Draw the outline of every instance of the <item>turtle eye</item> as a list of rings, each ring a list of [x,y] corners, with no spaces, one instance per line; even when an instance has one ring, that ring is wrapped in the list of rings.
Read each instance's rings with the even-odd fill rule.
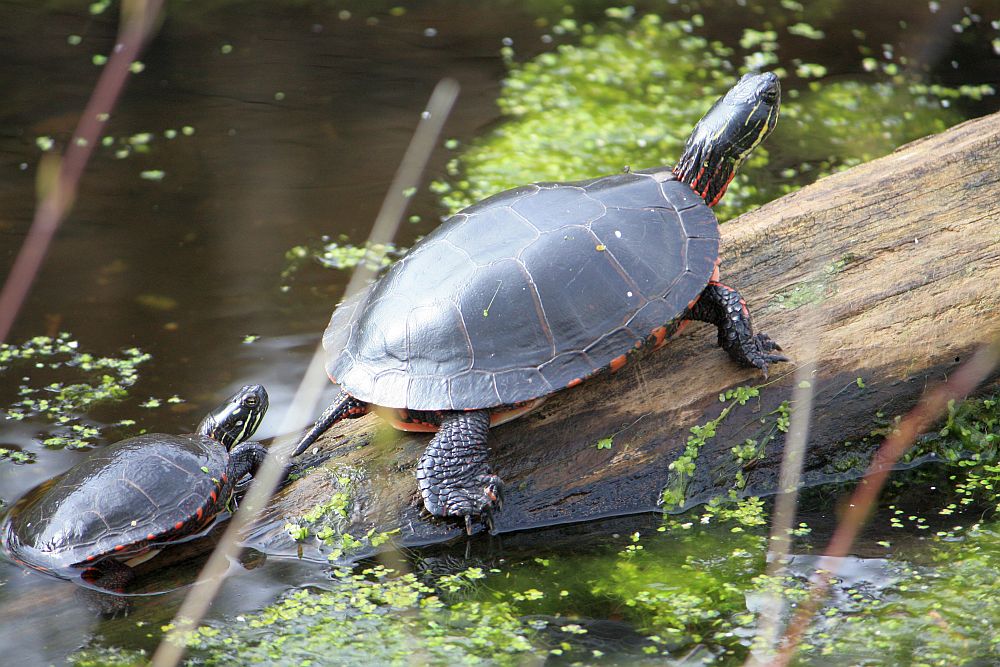
[[[244,399],[244,405],[252,407],[258,404],[258,399],[254,396],[249,396]]]

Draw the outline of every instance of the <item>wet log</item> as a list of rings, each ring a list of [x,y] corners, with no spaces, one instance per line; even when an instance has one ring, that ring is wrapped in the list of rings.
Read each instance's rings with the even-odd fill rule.
[[[617,373],[556,394],[533,414],[490,431],[494,470],[507,482],[506,502],[494,525],[499,532],[656,510],[665,484],[681,492],[686,506],[742,485],[741,494],[773,492],[783,444],[780,420],[792,395],[794,368],[816,350],[814,417],[804,470],[807,485],[857,474],[878,438],[872,434],[886,418],[906,412],[927,384],[940,380],[1000,329],[1000,116],[994,114],[911,143],[882,158],[829,177],[722,226],[722,279],[740,289],[752,309],[757,330],[768,332],[795,362],[775,366],[767,383],[757,372],[736,367],[716,345],[714,329],[696,322],[662,350]],[[342,522],[355,534],[399,528],[401,543],[430,543],[460,535],[459,526],[430,519],[421,510],[413,469],[429,437],[395,432],[370,416],[332,428],[321,442],[319,464],[284,489],[265,512],[249,542],[272,552],[296,549],[281,526],[342,490],[350,497],[348,518]],[[730,411],[701,449],[689,480],[680,479],[668,467],[684,451],[693,427],[717,418],[728,404],[719,395],[739,386],[758,386],[760,395]],[[731,449],[751,439],[764,451],[740,459]],[[818,346],[805,345],[812,335]]]

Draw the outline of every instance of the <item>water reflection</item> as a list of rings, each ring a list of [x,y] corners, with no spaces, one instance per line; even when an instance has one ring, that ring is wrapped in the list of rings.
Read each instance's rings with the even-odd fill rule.
[[[270,389],[273,415],[281,415],[348,277],[335,272],[304,271],[287,292],[280,290],[285,249],[330,233],[363,240],[431,88],[443,74],[459,79],[463,92],[446,132],[465,141],[482,133],[498,116],[494,104],[504,70],[497,53],[504,37],[517,46],[517,58],[527,58],[560,40],[537,15],[561,16],[563,3],[471,3],[442,0],[411,7],[400,18],[363,4],[230,2],[176,3],[107,127],[112,143],[99,149],[82,183],[79,200],[59,236],[14,333],[13,341],[64,328],[102,355],[135,345],[152,354],[128,402],[107,408],[106,422],[128,417],[150,432],[187,433],[211,406],[243,384],[259,381]],[[0,123],[0,268],[5,275],[32,216],[39,135],[65,142],[97,76],[91,56],[107,52],[116,31],[112,14],[91,17],[84,2],[50,11],[51,3],[17,0],[0,8],[0,58],[7,81]],[[940,10],[856,1],[809,4],[809,21],[831,20],[827,41],[790,41],[781,58],[824,61],[833,76],[857,73],[859,39],[850,30],[863,26],[867,44],[905,43],[894,55],[943,70],[946,83],[997,81],[997,62],[969,62],[979,51],[950,26],[964,16],[961,3],[940,2]],[[155,627],[175,610],[175,599],[168,596],[141,604],[129,623],[102,625],[78,605],[65,584],[0,563],[0,644],[11,664],[57,663],[97,632],[147,647],[156,641],[135,630],[137,618]],[[0,446],[15,445],[38,454],[37,463],[23,467],[0,461],[0,498],[9,501],[80,460],[80,452],[44,450],[38,443],[52,425],[39,421],[1,424]],[[214,611],[217,619],[260,607],[292,585],[323,577],[313,566],[274,560],[251,572],[237,567]],[[724,2],[704,2],[707,35],[730,44],[742,33],[747,15]],[[403,231],[402,246],[430,228],[440,213],[432,196],[421,192],[410,210],[424,221]],[[189,402],[152,411],[138,407],[145,397],[177,394]],[[579,3],[574,16],[582,21],[602,17],[602,3]],[[258,431],[261,438],[273,437],[279,420],[272,415]],[[429,176],[442,176],[446,153],[434,155]],[[781,22],[778,6],[745,3]],[[143,171],[163,171],[163,180],[144,180]],[[681,6],[659,7],[686,17]],[[245,344],[247,333],[261,338]]]

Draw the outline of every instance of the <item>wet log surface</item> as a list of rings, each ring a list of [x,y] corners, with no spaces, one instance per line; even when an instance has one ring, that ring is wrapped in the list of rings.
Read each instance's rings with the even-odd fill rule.
[[[725,407],[719,394],[738,386],[759,386],[760,396],[734,408],[702,447],[684,496],[687,505],[730,491],[739,471],[746,477],[745,493],[773,493],[783,444],[778,408],[792,397],[794,365],[807,361],[810,334],[817,340],[814,415],[805,466],[806,484],[856,476],[878,439],[871,434],[886,418],[906,412],[927,385],[944,379],[976,347],[1000,331],[1000,114],[969,122],[908,145],[887,156],[827,178],[722,226],[722,280],[740,289],[751,307],[757,330],[769,333],[795,362],[774,366],[768,383],[756,372],[735,366],[715,344],[715,329],[696,322],[660,351],[618,373],[554,395],[532,415],[491,430],[492,466],[507,484],[506,502],[494,526],[500,532],[655,510],[671,474],[667,467],[684,450],[692,427],[716,418]],[[399,542],[410,544],[435,542],[460,535],[457,525],[431,520],[422,511],[413,472],[428,435],[393,432],[372,415],[333,427],[319,443],[320,454],[305,461],[316,466],[283,489],[262,516],[249,542],[272,553],[296,551],[282,525],[330,498],[349,476],[350,511],[344,525],[354,534],[400,528]],[[730,450],[748,438],[767,443],[763,456],[751,462],[739,460]],[[598,448],[598,442],[611,437],[611,446]]]

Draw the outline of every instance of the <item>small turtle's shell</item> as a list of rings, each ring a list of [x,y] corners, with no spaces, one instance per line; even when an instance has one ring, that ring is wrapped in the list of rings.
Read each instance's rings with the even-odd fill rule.
[[[324,336],[328,374],[355,398],[380,406],[425,410],[482,409],[534,399],[572,385],[598,371],[624,363],[624,354],[645,346],[680,317],[708,283],[717,263],[719,242],[717,219],[705,202],[664,168],[573,183],[539,183],[500,193],[458,213],[432,232],[365,292],[337,308]]]
[[[4,521],[2,533],[4,547],[17,562],[59,576],[72,576],[72,568],[80,568],[109,557],[125,560],[157,547],[195,535],[209,524],[228,502],[234,481],[228,476],[229,456],[223,444],[198,434],[180,435],[148,434],[124,440],[95,453],[63,475],[40,486],[16,503]]]

